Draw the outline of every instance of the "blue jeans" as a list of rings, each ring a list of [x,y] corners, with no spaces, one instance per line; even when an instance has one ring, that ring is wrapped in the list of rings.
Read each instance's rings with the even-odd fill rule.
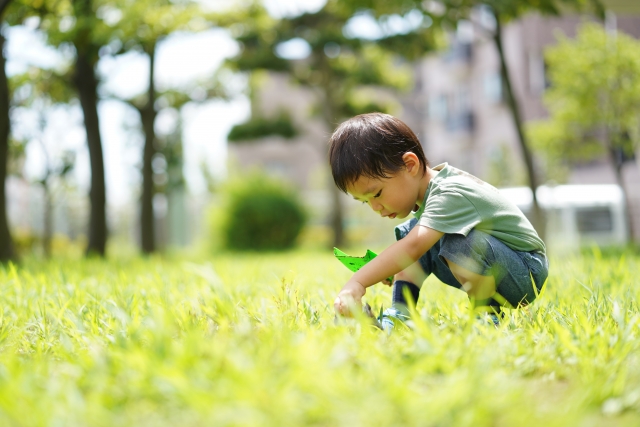
[[[457,288],[461,288],[461,284],[457,281],[451,272],[444,258],[472,272],[485,276],[494,276],[497,294],[484,304],[491,306],[509,306],[501,299],[503,298],[513,307],[524,306],[534,301],[537,295],[541,290],[548,276],[548,261],[545,255],[535,252],[522,252],[511,249],[498,239],[486,233],[473,229],[466,237],[460,234],[446,234],[427,252],[418,260],[427,275],[434,274],[439,280],[448,285]],[[402,239],[418,222],[416,217],[395,227],[396,240]]]

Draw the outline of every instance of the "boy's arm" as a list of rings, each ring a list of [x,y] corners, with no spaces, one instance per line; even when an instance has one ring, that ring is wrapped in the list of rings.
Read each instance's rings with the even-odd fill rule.
[[[425,253],[445,234],[424,226],[415,226],[404,238],[390,246],[358,271],[353,276],[344,286],[334,302],[334,307],[337,313],[343,315],[350,315],[349,307],[353,305],[359,305],[362,297],[366,293],[366,288],[400,272],[414,263]]]

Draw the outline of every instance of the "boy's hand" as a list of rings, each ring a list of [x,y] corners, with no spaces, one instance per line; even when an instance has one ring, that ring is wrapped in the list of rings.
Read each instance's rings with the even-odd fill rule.
[[[334,302],[334,308],[337,314],[340,315],[350,317],[351,315],[351,308],[361,306],[361,298],[365,295],[366,291],[365,287],[358,282],[353,280],[346,283],[338,295]]]

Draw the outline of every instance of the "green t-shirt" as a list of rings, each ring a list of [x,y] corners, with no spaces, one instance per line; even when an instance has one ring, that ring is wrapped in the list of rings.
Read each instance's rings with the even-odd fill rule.
[[[546,253],[546,247],[529,221],[516,205],[491,185],[463,171],[444,163],[433,168],[438,173],[430,182],[420,209],[415,214],[419,224],[447,234],[461,234],[465,236],[474,228],[496,237],[510,248],[517,251]]]

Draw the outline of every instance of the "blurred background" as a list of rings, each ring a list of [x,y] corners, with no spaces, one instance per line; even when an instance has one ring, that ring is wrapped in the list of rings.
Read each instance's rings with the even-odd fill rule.
[[[0,0],[0,261],[35,256],[168,252],[173,251],[276,250],[293,248],[365,247],[380,248],[393,240],[393,226],[401,221],[384,220],[334,188],[327,162],[327,139],[338,124],[353,115],[374,111],[388,112],[404,120],[419,136],[431,165],[448,162],[500,188],[522,209],[554,252],[574,251],[585,245],[625,245],[640,242],[640,3],[635,0],[245,0]]]

